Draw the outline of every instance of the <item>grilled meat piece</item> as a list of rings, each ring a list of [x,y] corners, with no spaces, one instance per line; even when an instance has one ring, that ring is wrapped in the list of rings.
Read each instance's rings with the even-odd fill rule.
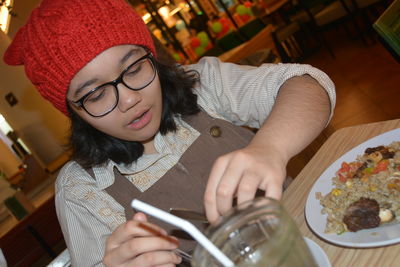
[[[343,221],[346,225],[349,231],[355,232],[362,229],[366,229],[373,228],[379,226],[380,222],[379,211],[379,205],[376,200],[362,197],[357,201],[353,202],[347,209],[343,219]]]
[[[368,162],[364,162],[356,171],[353,177],[354,178],[360,178],[364,175],[363,172],[364,169],[368,168]]]
[[[394,157],[395,153],[394,151],[389,151],[389,149],[385,147],[386,148],[380,151],[382,155],[383,159],[387,159],[392,158]]]
[[[383,146],[376,146],[378,147],[368,148],[365,151],[365,153],[369,155],[375,152],[380,152],[382,155],[383,159],[386,159],[393,158],[395,154],[393,151],[389,151],[389,149],[387,147]]]
[[[368,155],[381,150],[385,148],[384,146],[376,146],[378,147],[367,148],[365,151],[366,155],[367,153]]]

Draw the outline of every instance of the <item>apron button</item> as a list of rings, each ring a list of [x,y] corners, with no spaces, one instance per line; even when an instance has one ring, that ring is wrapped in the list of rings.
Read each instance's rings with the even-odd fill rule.
[[[212,126],[210,129],[210,134],[211,136],[216,138],[221,136],[222,135],[222,131],[220,127],[218,126]]]

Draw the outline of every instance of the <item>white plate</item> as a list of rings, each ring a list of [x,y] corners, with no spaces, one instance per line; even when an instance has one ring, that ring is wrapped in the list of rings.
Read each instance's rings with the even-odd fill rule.
[[[323,249],[316,243],[312,240],[306,237],[304,237],[304,239],[311,252],[312,256],[313,256],[318,267],[331,267],[331,264],[328,257]]]
[[[362,155],[367,147],[375,147],[381,145],[388,145],[394,141],[400,141],[400,128],[398,128],[372,138],[352,149],[343,155],[325,170],[314,184],[308,196],[305,211],[306,219],[313,232],[322,238],[332,243],[343,246],[350,247],[375,247],[388,245],[400,242],[400,224],[386,225],[371,229],[360,230],[354,233],[352,232],[346,232],[340,235],[334,234],[328,234],[324,233],[327,216],[326,214],[321,214],[322,206],[315,196],[315,192],[321,192],[324,196],[333,189],[332,179],[340,168],[343,161],[350,162],[355,160],[358,155]]]

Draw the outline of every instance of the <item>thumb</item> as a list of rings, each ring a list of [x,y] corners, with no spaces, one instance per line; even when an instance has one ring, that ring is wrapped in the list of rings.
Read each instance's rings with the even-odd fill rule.
[[[142,222],[147,222],[147,217],[144,213],[140,212],[138,212],[134,214],[133,219],[134,220]]]

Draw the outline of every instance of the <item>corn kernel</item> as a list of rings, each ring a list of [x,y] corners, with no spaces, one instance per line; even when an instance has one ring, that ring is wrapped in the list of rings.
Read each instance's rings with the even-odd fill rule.
[[[347,188],[352,188],[353,183],[352,182],[348,180],[348,182],[347,180],[345,184]]]
[[[391,183],[387,185],[387,188],[390,189],[396,189],[397,185],[392,183]]]
[[[341,190],[340,189],[336,189],[336,188],[332,190],[332,194],[335,196],[339,196],[341,194]]]
[[[371,192],[375,192],[377,189],[377,187],[373,185],[372,184],[369,188],[369,189]]]

